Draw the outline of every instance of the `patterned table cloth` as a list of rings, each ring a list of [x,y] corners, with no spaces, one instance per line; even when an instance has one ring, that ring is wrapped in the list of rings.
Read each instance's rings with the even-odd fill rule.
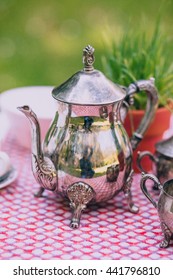
[[[133,214],[128,211],[126,201],[122,193],[107,202],[97,205],[89,206],[86,211],[82,214],[81,224],[79,228],[75,230],[70,228],[71,212],[68,201],[64,200],[51,192],[45,191],[42,198],[37,198],[32,195],[40,188],[35,180],[31,171],[31,159],[30,151],[18,146],[18,144],[12,139],[3,146],[3,150],[8,153],[11,158],[13,164],[18,171],[18,176],[15,182],[8,186],[0,190],[0,259],[8,260],[21,259],[30,260],[39,259],[43,260],[58,259],[66,260],[71,259],[85,260],[89,259],[96,260],[114,260],[169,259],[173,259],[173,245],[165,249],[159,249],[159,243],[163,238],[158,217],[157,211],[142,193],[139,183],[141,174],[135,174],[132,186],[132,191],[135,203],[141,208],[138,214]],[[157,201],[158,195],[158,191],[152,191],[153,196]]]

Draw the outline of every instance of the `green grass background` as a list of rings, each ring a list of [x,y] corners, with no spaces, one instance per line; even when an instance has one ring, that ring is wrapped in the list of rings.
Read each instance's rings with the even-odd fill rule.
[[[171,39],[173,32],[173,1],[149,0],[92,0],[78,1],[80,0],[44,0],[40,1],[30,0],[0,0],[0,92],[11,88],[30,85],[58,85],[70,76],[82,68],[82,50],[87,44],[91,44],[95,49],[95,58],[96,56],[95,68],[102,70],[101,58],[105,51],[105,43],[111,36],[117,39],[120,37],[124,30],[130,29],[135,31],[146,30],[149,37],[153,29],[159,14],[161,17],[161,25],[163,30]],[[171,54],[169,59],[173,59],[173,54]],[[170,40],[170,48],[173,48]]]

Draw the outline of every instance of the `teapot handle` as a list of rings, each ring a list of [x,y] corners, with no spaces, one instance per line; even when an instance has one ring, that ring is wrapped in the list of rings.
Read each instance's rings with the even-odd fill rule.
[[[158,99],[157,90],[154,84],[154,78],[150,78],[149,80],[141,80],[137,81],[134,83],[130,84],[128,88],[127,89],[127,95],[126,100],[128,99],[132,99],[133,95],[142,91],[145,91],[148,97],[147,99],[147,103],[145,113],[138,127],[132,136],[131,141],[132,149],[135,150],[137,146],[142,139],[145,133],[149,126],[149,125],[153,118],[156,110],[157,109]]]
[[[159,189],[161,190],[163,188],[161,184],[156,176],[152,174],[146,174],[142,173],[142,177],[140,182],[140,186],[142,191],[144,194],[148,199],[154,206],[156,208],[157,208],[157,204],[155,200],[152,198],[147,189],[146,185],[146,181],[150,179],[151,180],[153,181],[158,188]]]
[[[151,152],[147,151],[142,151],[144,152],[138,152],[136,162],[137,160],[137,165],[138,169],[142,172],[147,173],[147,171],[143,169],[142,165],[142,161],[144,157],[148,156],[150,160],[154,162],[155,164],[159,161],[158,160]]]

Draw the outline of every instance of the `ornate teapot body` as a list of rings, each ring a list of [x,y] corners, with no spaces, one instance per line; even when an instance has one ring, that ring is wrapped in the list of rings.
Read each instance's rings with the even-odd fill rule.
[[[140,184],[142,190],[144,194],[154,206],[157,209],[160,220],[161,228],[164,235],[164,240],[160,243],[160,247],[163,248],[168,247],[171,238],[173,234],[173,179],[171,179],[167,181],[162,185],[161,184],[157,177],[151,174],[145,174],[143,173]],[[146,181],[148,180],[152,180],[157,187],[161,192],[157,203],[151,196],[148,191],[146,185]]]
[[[44,189],[54,191],[69,199],[73,212],[71,226],[74,228],[78,227],[82,210],[91,202],[94,203],[108,200],[121,191],[125,193],[129,207],[132,212],[137,212],[138,208],[133,203],[130,189],[132,181],[132,151],[141,140],[155,112],[157,105],[157,92],[152,79],[131,84],[128,88],[124,88],[109,81],[101,72],[94,69],[93,66],[94,58],[93,54],[94,50],[91,46],[87,46],[83,52],[84,70],[80,71],[75,74],[67,81],[52,91],[52,95],[57,101],[57,112],[43,143],[43,149],[41,148],[39,124],[35,113],[27,106],[17,108],[24,113],[31,123],[32,133],[32,167],[34,175],[41,188],[37,195],[41,195]],[[133,94],[143,90],[147,92],[148,96],[148,100],[145,115],[138,129],[134,134],[130,142],[129,138],[122,124],[129,106],[133,99]]]
[[[173,136],[171,136],[171,137],[165,140],[159,141],[161,142],[156,143],[155,147],[155,151],[156,149],[154,156],[151,152],[147,151],[144,151],[139,153],[137,159],[137,163],[138,167],[142,172],[147,173],[147,171],[143,169],[142,164],[142,160],[147,156],[154,162],[155,166],[155,171],[154,171],[161,183],[163,183],[168,180],[173,178]]]

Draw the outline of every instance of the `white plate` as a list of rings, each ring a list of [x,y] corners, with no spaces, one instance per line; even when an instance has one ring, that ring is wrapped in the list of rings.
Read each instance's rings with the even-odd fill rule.
[[[30,149],[31,145],[31,141],[30,124],[28,120],[17,108],[18,106],[29,105],[37,116],[41,127],[41,139],[43,140],[49,128],[51,122],[54,117],[57,110],[57,101],[53,98],[51,93],[54,86],[29,86],[27,87],[16,88],[0,93],[0,111],[2,111],[3,119],[5,115],[6,120],[0,120],[0,138],[5,142],[8,137],[8,130],[9,132],[9,137],[15,141],[21,146]]]
[[[4,181],[0,182],[0,189],[5,187],[9,185],[16,180],[18,173],[16,169],[14,168],[13,168],[9,175]]]

